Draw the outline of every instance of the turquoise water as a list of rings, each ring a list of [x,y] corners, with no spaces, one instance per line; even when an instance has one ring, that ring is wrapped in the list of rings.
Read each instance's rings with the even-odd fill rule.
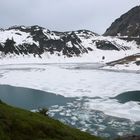
[[[121,103],[125,103],[131,101],[135,101],[140,103],[140,91],[127,91],[129,92],[125,92],[120,94],[113,98],[116,99]]]
[[[139,134],[140,130],[140,122],[131,122],[131,121],[127,119],[114,117],[107,115],[100,111],[87,109],[84,105],[84,103],[88,101],[89,97],[73,98],[68,98],[52,93],[27,88],[8,86],[10,85],[0,85],[0,99],[10,105],[30,110],[35,109],[37,109],[41,107],[45,107],[49,108],[49,114],[50,116],[59,120],[67,124],[80,129],[84,131],[86,131],[92,134],[104,137],[116,138],[119,135],[135,134]],[[131,100],[131,96],[127,93],[123,93],[123,94],[118,95],[119,99],[120,100],[125,98]],[[91,98],[96,100],[97,98],[98,97],[94,98]]]
[[[9,104],[10,105],[16,106],[22,108],[30,110],[32,109],[36,109],[42,107],[49,107],[53,105],[63,105],[67,103],[68,102],[74,100],[71,98],[66,98],[60,95],[58,95],[51,93],[38,90],[30,89],[29,88],[15,87],[7,85],[0,85],[0,99],[5,102]]]

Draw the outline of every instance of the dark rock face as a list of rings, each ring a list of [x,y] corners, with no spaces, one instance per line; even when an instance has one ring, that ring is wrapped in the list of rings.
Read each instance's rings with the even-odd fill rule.
[[[0,53],[1,51],[3,55],[11,54],[18,55],[23,55],[34,54],[32,55],[41,57],[41,55],[45,52],[50,54],[54,54],[59,56],[61,55],[65,57],[77,57],[82,55],[83,54],[91,52],[89,51],[94,51],[94,49],[107,50],[114,50],[118,51],[122,49],[127,50],[131,48],[126,48],[125,44],[121,46],[119,46],[117,42],[111,41],[106,38],[102,38],[102,35],[101,37],[95,33],[87,30],[82,30],[67,32],[61,32],[51,31],[42,27],[36,25],[34,26],[27,27],[25,26],[14,26],[9,28],[5,30],[0,30],[0,34],[7,33],[3,36],[6,36],[5,40],[4,42],[0,42]],[[0,39],[2,40],[3,37],[1,34]],[[20,41],[20,43],[17,42]]]
[[[9,38],[3,43],[0,42],[0,51],[4,53],[5,55],[9,53],[13,53],[18,55],[21,54],[25,55],[30,54],[39,55],[41,58],[41,54],[42,54],[45,52],[52,54],[56,53],[59,57],[60,54],[66,56],[66,57],[79,56],[79,55],[84,53],[88,53],[88,51],[92,51],[92,48],[89,47],[87,48],[81,44],[82,41],[78,35],[80,34],[84,39],[87,39],[97,35],[97,34],[87,30],[81,30],[69,32],[60,32],[50,31],[42,27],[36,25],[34,26],[27,27],[23,26],[14,26],[2,31],[18,31],[15,34],[22,37],[24,33],[28,33],[30,35],[29,38],[33,39],[33,43],[24,42],[20,44],[21,45],[16,45],[16,43],[14,39]]]
[[[120,36],[118,35],[123,36],[133,37],[137,37],[139,36],[140,38],[140,6],[137,6],[135,7],[123,15],[119,18],[115,20],[112,24],[106,31],[104,34],[106,36]]]
[[[119,51],[119,50],[116,46],[111,43],[112,42],[101,40],[103,41],[96,41],[96,45],[98,49],[107,50],[115,50]]]
[[[131,63],[135,63],[136,65],[140,65],[140,61],[136,59],[140,59],[140,53],[136,53],[138,54],[131,55],[115,61],[113,61],[106,63],[108,66],[114,66],[119,64],[122,65]]]

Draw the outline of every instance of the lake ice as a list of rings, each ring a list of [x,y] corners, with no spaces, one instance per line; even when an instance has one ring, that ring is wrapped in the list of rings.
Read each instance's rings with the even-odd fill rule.
[[[78,97],[77,103],[77,107],[75,107],[75,111],[72,113],[81,112],[85,112],[87,114],[81,113],[81,118],[83,118],[82,122],[82,127],[84,131],[83,125],[85,125],[85,131],[91,124],[83,122],[83,120],[90,120],[92,116],[90,115],[97,116],[92,112],[93,110],[100,111],[107,115],[121,118],[128,119],[130,124],[132,125],[136,122],[140,121],[140,106],[138,102],[130,101],[123,104],[114,99],[110,99],[110,97],[113,97],[122,93],[128,91],[140,90],[140,74],[110,71],[100,70],[92,64],[88,64],[87,68],[85,67],[87,64],[22,64],[18,65],[17,64],[13,65],[1,65],[0,70],[0,85],[10,85],[14,86],[31,88],[62,95],[66,97]],[[66,107],[60,106],[58,107],[52,106],[50,113],[53,117],[55,112],[62,116],[69,115],[71,111],[67,108],[71,106],[69,105]],[[78,119],[77,115],[70,114],[73,123],[71,125],[75,124],[77,119]],[[81,109],[80,111],[78,107],[79,103],[78,100],[82,101],[82,105],[80,102]],[[71,122],[66,118],[62,120],[67,123]],[[103,129],[104,125],[99,128]],[[103,121],[99,117],[99,121]],[[64,111],[69,110],[69,113]],[[62,112],[62,108],[66,108],[63,110]],[[119,126],[119,121],[118,124]]]

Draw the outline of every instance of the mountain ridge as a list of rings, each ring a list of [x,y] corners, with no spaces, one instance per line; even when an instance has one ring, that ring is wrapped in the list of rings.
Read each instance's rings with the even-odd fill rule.
[[[7,29],[3,30],[0,31],[0,50],[2,55],[0,56],[6,56],[10,54],[17,55],[21,55],[23,56],[32,54],[35,58],[35,56],[39,56],[41,58],[44,53],[46,53],[50,56],[53,55],[60,56],[65,58],[78,57],[82,57],[83,55],[93,53],[92,55],[96,54],[96,52],[102,52],[101,56],[98,57],[102,58],[109,50],[109,54],[111,51],[115,51],[116,53],[120,51],[124,51],[136,49],[139,47],[135,42],[130,42],[114,37],[108,37],[100,36],[97,34],[91,31],[87,30],[80,30],[67,32],[63,32],[51,31],[37,25],[35,26],[14,26]],[[102,60],[101,58],[100,61]]]
[[[140,39],[140,5],[135,7],[134,7],[124,14],[122,15],[114,21],[111,25],[106,31],[104,34],[106,36],[122,36],[135,37],[139,37]]]
[[[140,28],[140,5],[132,9],[117,19],[112,24],[107,30],[104,35],[99,35],[95,32],[83,29],[84,30],[70,31],[63,32],[55,31],[51,31],[43,27],[37,25],[29,26],[20,25],[22,26],[13,26],[6,29],[0,29],[0,60],[1,61],[7,58],[10,59],[15,58],[15,60],[20,57],[28,57],[44,59],[44,62],[52,62],[56,63],[63,62],[77,62],[106,63],[118,60],[135,54],[140,53],[140,36],[139,38],[140,31],[139,26]],[[132,23],[133,23],[131,27],[132,29],[128,31],[128,27]],[[119,32],[118,29],[122,29]],[[134,32],[129,32],[132,30]]]

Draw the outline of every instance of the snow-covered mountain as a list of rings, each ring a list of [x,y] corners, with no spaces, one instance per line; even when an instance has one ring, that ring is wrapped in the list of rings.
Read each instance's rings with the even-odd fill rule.
[[[130,56],[134,56],[140,53],[140,11],[140,5],[132,9],[118,19],[112,23],[111,27],[107,29],[107,30],[103,36],[101,36],[91,31],[87,30],[83,30],[64,32],[51,31],[42,27],[36,25],[27,27],[28,26],[14,26],[7,29],[0,29],[0,63],[18,63],[24,63],[33,62],[38,63],[36,62],[55,63],[82,62],[99,63],[108,64],[109,67],[113,66],[109,64],[116,62],[114,66],[117,65],[118,60],[124,59]],[[134,65],[136,65],[139,58],[135,60]],[[125,65],[122,62],[121,65]],[[130,63],[132,62],[127,62]]]
[[[1,29],[0,32],[0,49],[1,55],[0,53],[1,60],[3,60],[7,58],[22,61],[18,58],[23,58],[22,60],[28,60],[25,58],[39,58],[45,62],[107,62],[111,61],[116,60],[125,56],[131,55],[135,53],[138,53],[139,49],[140,46],[134,41],[130,41],[130,42],[114,37],[108,37],[100,36],[97,34],[93,32],[86,30],[82,30],[67,32],[61,32],[51,31],[42,27],[38,26],[32,26],[28,27],[22,26],[14,26],[7,29]]]
[[[136,6],[121,16],[120,18],[116,19],[106,31],[104,34],[104,36],[112,36],[131,42],[129,41],[134,41],[138,44],[140,45],[140,6]],[[124,70],[140,70],[139,63],[140,59],[140,55],[139,48],[136,54],[135,53],[127,57],[125,55],[124,58],[121,58],[115,61],[113,61],[109,63],[106,63],[109,65],[105,68],[109,69]]]

